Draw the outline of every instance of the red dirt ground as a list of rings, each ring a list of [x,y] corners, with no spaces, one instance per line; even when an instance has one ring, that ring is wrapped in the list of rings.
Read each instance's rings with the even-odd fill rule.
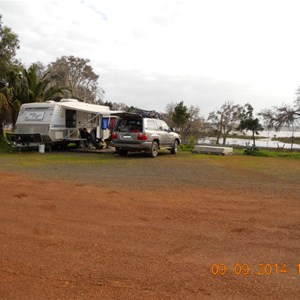
[[[131,190],[126,186],[122,189],[116,187],[113,183],[102,186],[51,178],[41,179],[18,172],[0,172],[0,299],[282,299],[297,299],[300,294],[300,258],[299,187],[279,193],[266,185],[266,194],[260,189],[247,193],[238,187],[234,189],[199,186],[178,182],[177,188],[149,188]],[[222,263],[228,268],[224,275],[215,274]],[[246,263],[251,270],[245,276],[239,267]]]

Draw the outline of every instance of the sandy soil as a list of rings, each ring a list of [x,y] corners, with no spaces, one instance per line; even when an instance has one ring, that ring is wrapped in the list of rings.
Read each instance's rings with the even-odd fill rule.
[[[277,161],[269,160],[269,167],[274,167],[273,174],[264,176],[264,171],[247,170],[234,158],[222,158],[215,160],[176,158],[168,156],[160,156],[154,160],[146,158],[116,158],[116,164],[80,167],[86,176],[79,175],[71,165],[21,169],[5,166],[0,173],[0,299],[282,299],[297,299],[300,294],[300,215],[299,162],[290,162],[299,177],[293,178],[278,175]],[[226,273],[222,275],[224,268],[222,264],[227,265]]]

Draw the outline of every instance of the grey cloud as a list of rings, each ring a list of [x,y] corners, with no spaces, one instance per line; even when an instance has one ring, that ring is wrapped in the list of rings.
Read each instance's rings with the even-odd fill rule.
[[[104,89],[106,93],[105,100],[115,102],[123,102],[130,106],[134,106],[146,109],[152,109],[163,112],[168,103],[183,101],[187,106],[194,105],[199,107],[202,115],[207,116],[209,112],[217,109],[226,101],[233,101],[240,104],[247,102],[247,92],[252,87],[245,85],[236,85],[230,82],[215,81],[209,78],[184,75],[172,76],[157,74],[144,74],[136,70],[119,70],[106,67],[100,72],[100,84]]]

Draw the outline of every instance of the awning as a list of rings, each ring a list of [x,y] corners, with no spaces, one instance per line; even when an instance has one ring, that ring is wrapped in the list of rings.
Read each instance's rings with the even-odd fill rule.
[[[111,111],[109,107],[100,105],[92,104],[81,102],[59,102],[58,104],[63,107],[69,109],[74,110],[87,112],[97,114],[105,115],[109,115],[120,112],[118,111]]]

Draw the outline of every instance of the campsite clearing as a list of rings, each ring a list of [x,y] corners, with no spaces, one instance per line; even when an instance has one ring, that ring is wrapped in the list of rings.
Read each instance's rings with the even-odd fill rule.
[[[44,154],[26,152],[0,155],[1,170],[0,175],[0,299],[213,299],[296,299],[300,292],[300,160],[283,158],[235,156],[216,156],[180,153],[176,156],[162,153],[155,160],[140,154],[121,157],[112,154],[48,153]]]

